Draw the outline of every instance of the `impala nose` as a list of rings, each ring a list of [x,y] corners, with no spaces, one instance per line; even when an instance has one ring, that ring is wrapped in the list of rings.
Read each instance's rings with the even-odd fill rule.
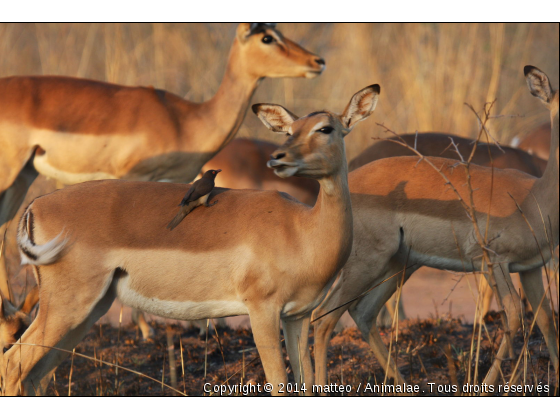
[[[320,65],[326,65],[326,63],[324,59],[322,58],[319,58],[315,59],[315,62]]]
[[[284,153],[278,153],[276,156],[272,155],[270,156],[272,160],[278,160],[283,158],[287,155]]]

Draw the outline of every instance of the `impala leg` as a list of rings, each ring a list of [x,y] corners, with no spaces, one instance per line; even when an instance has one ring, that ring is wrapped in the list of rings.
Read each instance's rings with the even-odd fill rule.
[[[308,342],[309,333],[310,317],[306,317],[298,320],[283,320],[285,342],[296,383],[300,385],[305,384],[306,390],[305,395],[312,395],[312,390],[314,382],[313,377],[313,371]]]
[[[143,312],[135,308],[132,308],[132,312],[131,314],[133,323],[137,325],[140,329],[144,341],[153,338],[154,334],[154,330],[148,323],[145,318],[145,316]]]
[[[314,347],[315,369],[315,383],[322,386],[328,385],[327,368],[327,351],[331,336],[340,318],[349,307],[346,305],[331,312],[314,322]],[[314,312],[313,317],[316,318],[327,312],[330,305],[323,308],[322,304],[321,308]]]
[[[9,168],[0,168],[0,243],[2,243],[10,221],[14,218],[17,212],[24,200],[29,188],[38,175],[30,160],[18,174],[16,173],[3,174],[2,172]],[[4,244],[4,253],[0,257],[0,290],[6,297],[13,298],[10,294],[8,284],[9,279],[4,258],[5,252],[5,242]],[[0,162],[0,166],[4,163]]]
[[[551,360],[556,371],[558,372],[559,365],[558,360],[558,351],[557,332],[552,324],[553,314],[550,305],[549,299],[545,295],[545,291],[543,286],[542,271],[541,267],[536,269],[519,273],[523,289],[535,314],[537,324],[543,335],[547,344],[549,351]]]
[[[398,285],[402,280],[402,274],[398,274],[403,268],[399,263],[393,263],[391,268],[385,275],[381,277],[373,284],[378,283],[394,275],[394,277],[381,284],[363,297],[356,304],[352,305],[349,311],[352,317],[358,326],[364,338],[368,343],[379,362],[386,372],[387,376],[395,379],[395,382],[401,384],[405,382],[397,367],[395,362],[390,356],[386,347],[381,338],[376,322],[380,311],[383,306],[394,293]],[[406,274],[404,281],[408,279],[413,271],[409,270]]]
[[[344,268],[341,272],[330,292],[312,315],[314,327],[314,346],[315,368],[315,383],[322,386],[328,385],[328,372],[327,365],[328,345],[339,320],[349,306],[346,302],[350,301],[368,287],[369,283],[360,282],[355,280],[363,279],[362,272],[370,272],[368,265],[363,264],[355,264]],[[326,395],[322,391],[320,395]],[[355,272],[351,271],[354,267]]]
[[[79,305],[69,306],[67,301],[62,304],[55,297],[51,297],[48,302],[42,299],[37,317],[23,335],[20,341],[22,345],[14,345],[5,355],[2,371],[7,373],[5,380],[6,395],[15,395],[20,394],[29,395],[44,394],[54,371],[63,360],[68,357],[70,353],[55,350],[50,347],[71,351],[84,337],[96,321],[108,311],[115,298],[114,292],[110,290],[92,307],[86,307]]]
[[[491,305],[494,293],[492,289],[487,281],[480,281],[479,286],[479,292],[481,304],[480,307],[480,316],[483,317],[488,313]],[[477,323],[479,319],[475,319],[475,323]]]
[[[398,320],[401,321],[406,319],[406,316],[402,299],[402,294],[398,301],[397,305],[397,293],[395,293],[387,302],[382,308],[378,317],[377,322],[378,327],[382,327],[389,328],[392,326],[395,315],[395,311],[398,310]]]
[[[484,380],[487,385],[496,385],[501,375],[501,363],[504,358],[508,357],[513,358],[514,354],[512,343],[513,339],[521,324],[520,319],[522,313],[519,296],[515,290],[508,270],[506,266],[495,264],[493,269],[494,279],[487,275],[487,279],[495,291],[500,305],[503,309],[503,316],[505,317],[504,328],[505,329],[503,338],[493,363]]]
[[[257,309],[249,310],[249,313],[254,340],[260,356],[267,382],[273,385],[272,395],[287,395],[287,392],[279,393],[280,383],[286,385],[287,381],[286,367],[283,360],[282,349],[280,339],[280,310],[272,310],[269,308],[259,308]]]

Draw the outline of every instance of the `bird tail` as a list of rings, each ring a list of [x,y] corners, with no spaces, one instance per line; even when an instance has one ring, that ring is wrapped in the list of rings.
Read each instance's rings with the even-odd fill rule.
[[[177,214],[173,219],[167,226],[167,229],[172,230],[195,208],[200,204],[196,201],[193,201],[188,203],[181,208]]]
[[[177,215],[171,220],[167,226],[167,230],[168,229],[171,231],[183,220],[186,215],[183,211],[179,211]]]

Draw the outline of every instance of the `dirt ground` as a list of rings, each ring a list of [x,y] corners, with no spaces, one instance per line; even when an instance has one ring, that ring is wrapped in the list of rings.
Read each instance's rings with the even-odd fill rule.
[[[107,365],[77,356],[69,357],[58,369],[48,391],[49,395],[157,396],[186,394],[190,396],[219,395],[205,390],[214,390],[215,385],[230,385],[232,395],[242,395],[244,390],[233,386],[243,384],[263,385],[266,381],[250,329],[219,329],[208,337],[200,337],[194,328],[186,329],[180,324],[167,325],[152,322],[156,335],[153,340],[143,341],[138,330],[131,325],[118,327],[102,324],[96,325],[75,351],[112,364],[118,363],[122,368]],[[501,335],[499,315],[493,311],[486,319],[486,329],[481,334],[477,381],[473,380],[475,374],[477,341],[473,347],[475,354],[470,356],[473,326],[454,318],[445,317],[401,322],[396,343],[395,333],[388,329],[383,330],[383,338],[387,344],[393,339],[392,352],[408,385],[418,387],[412,390],[412,395],[467,395],[463,386],[468,383],[470,366],[470,383],[479,383],[489,367]],[[334,395],[402,395],[389,389],[384,392],[375,385],[388,384],[381,367],[355,327],[350,327],[332,337],[328,355],[329,384],[345,385],[344,390],[332,388],[327,394]],[[558,395],[558,383],[549,361],[548,350],[537,327],[526,340],[528,347],[518,369],[522,375],[517,382],[526,385],[524,390],[509,395]],[[525,343],[520,332],[514,340],[517,356]],[[172,363],[175,372],[177,392],[173,390],[169,359],[171,347]],[[509,378],[512,370],[512,362],[505,361],[502,366],[504,377]],[[254,387],[247,395],[268,395],[264,390]],[[123,368],[138,372],[153,379],[141,376]],[[290,368],[288,368],[289,380],[294,381]],[[284,349],[285,362],[289,362]]]

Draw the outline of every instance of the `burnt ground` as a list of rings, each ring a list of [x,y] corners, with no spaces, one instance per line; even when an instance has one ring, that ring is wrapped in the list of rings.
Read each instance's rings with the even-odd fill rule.
[[[153,340],[143,341],[136,327],[129,326],[117,328],[106,325],[96,325],[74,351],[139,372],[171,386],[171,381],[168,349],[168,332],[172,343],[178,390],[191,396],[205,396],[204,384],[221,385],[228,379],[229,384],[265,384],[265,377],[250,329],[222,329],[207,337],[200,337],[196,329],[185,329],[179,325],[153,324],[156,334]],[[420,386],[415,395],[462,395],[461,387],[468,381],[468,366],[473,378],[478,340],[472,345],[473,327],[455,319],[440,318],[401,322],[399,330],[398,343],[394,343],[394,333],[389,329],[383,330],[383,338],[388,345],[393,335],[392,355],[397,358],[399,368],[408,384]],[[136,396],[180,395],[150,379],[134,373],[75,356],[67,359],[56,371],[55,379],[49,386],[48,395],[69,395],[69,376],[71,372],[71,395]],[[373,386],[386,383],[383,371],[356,328],[347,328],[332,337],[329,349],[329,383],[350,385],[350,392],[331,391],[328,395],[381,395]],[[525,395],[558,395],[558,383],[548,356],[548,351],[540,332],[536,326],[534,332],[525,340],[522,333],[518,333],[513,342],[518,356],[526,341],[529,345],[518,368],[522,377],[515,383],[528,385]],[[488,369],[502,334],[498,314],[492,312],[486,319],[487,332],[482,330],[478,367],[478,378],[484,375]],[[513,362],[503,361],[502,368],[506,379],[510,379]],[[269,395],[263,390],[248,395]],[[289,378],[293,382],[293,375],[288,367]],[[470,359],[471,347],[476,355]],[[382,395],[399,395],[390,391]],[[232,395],[242,394],[238,389]]]

